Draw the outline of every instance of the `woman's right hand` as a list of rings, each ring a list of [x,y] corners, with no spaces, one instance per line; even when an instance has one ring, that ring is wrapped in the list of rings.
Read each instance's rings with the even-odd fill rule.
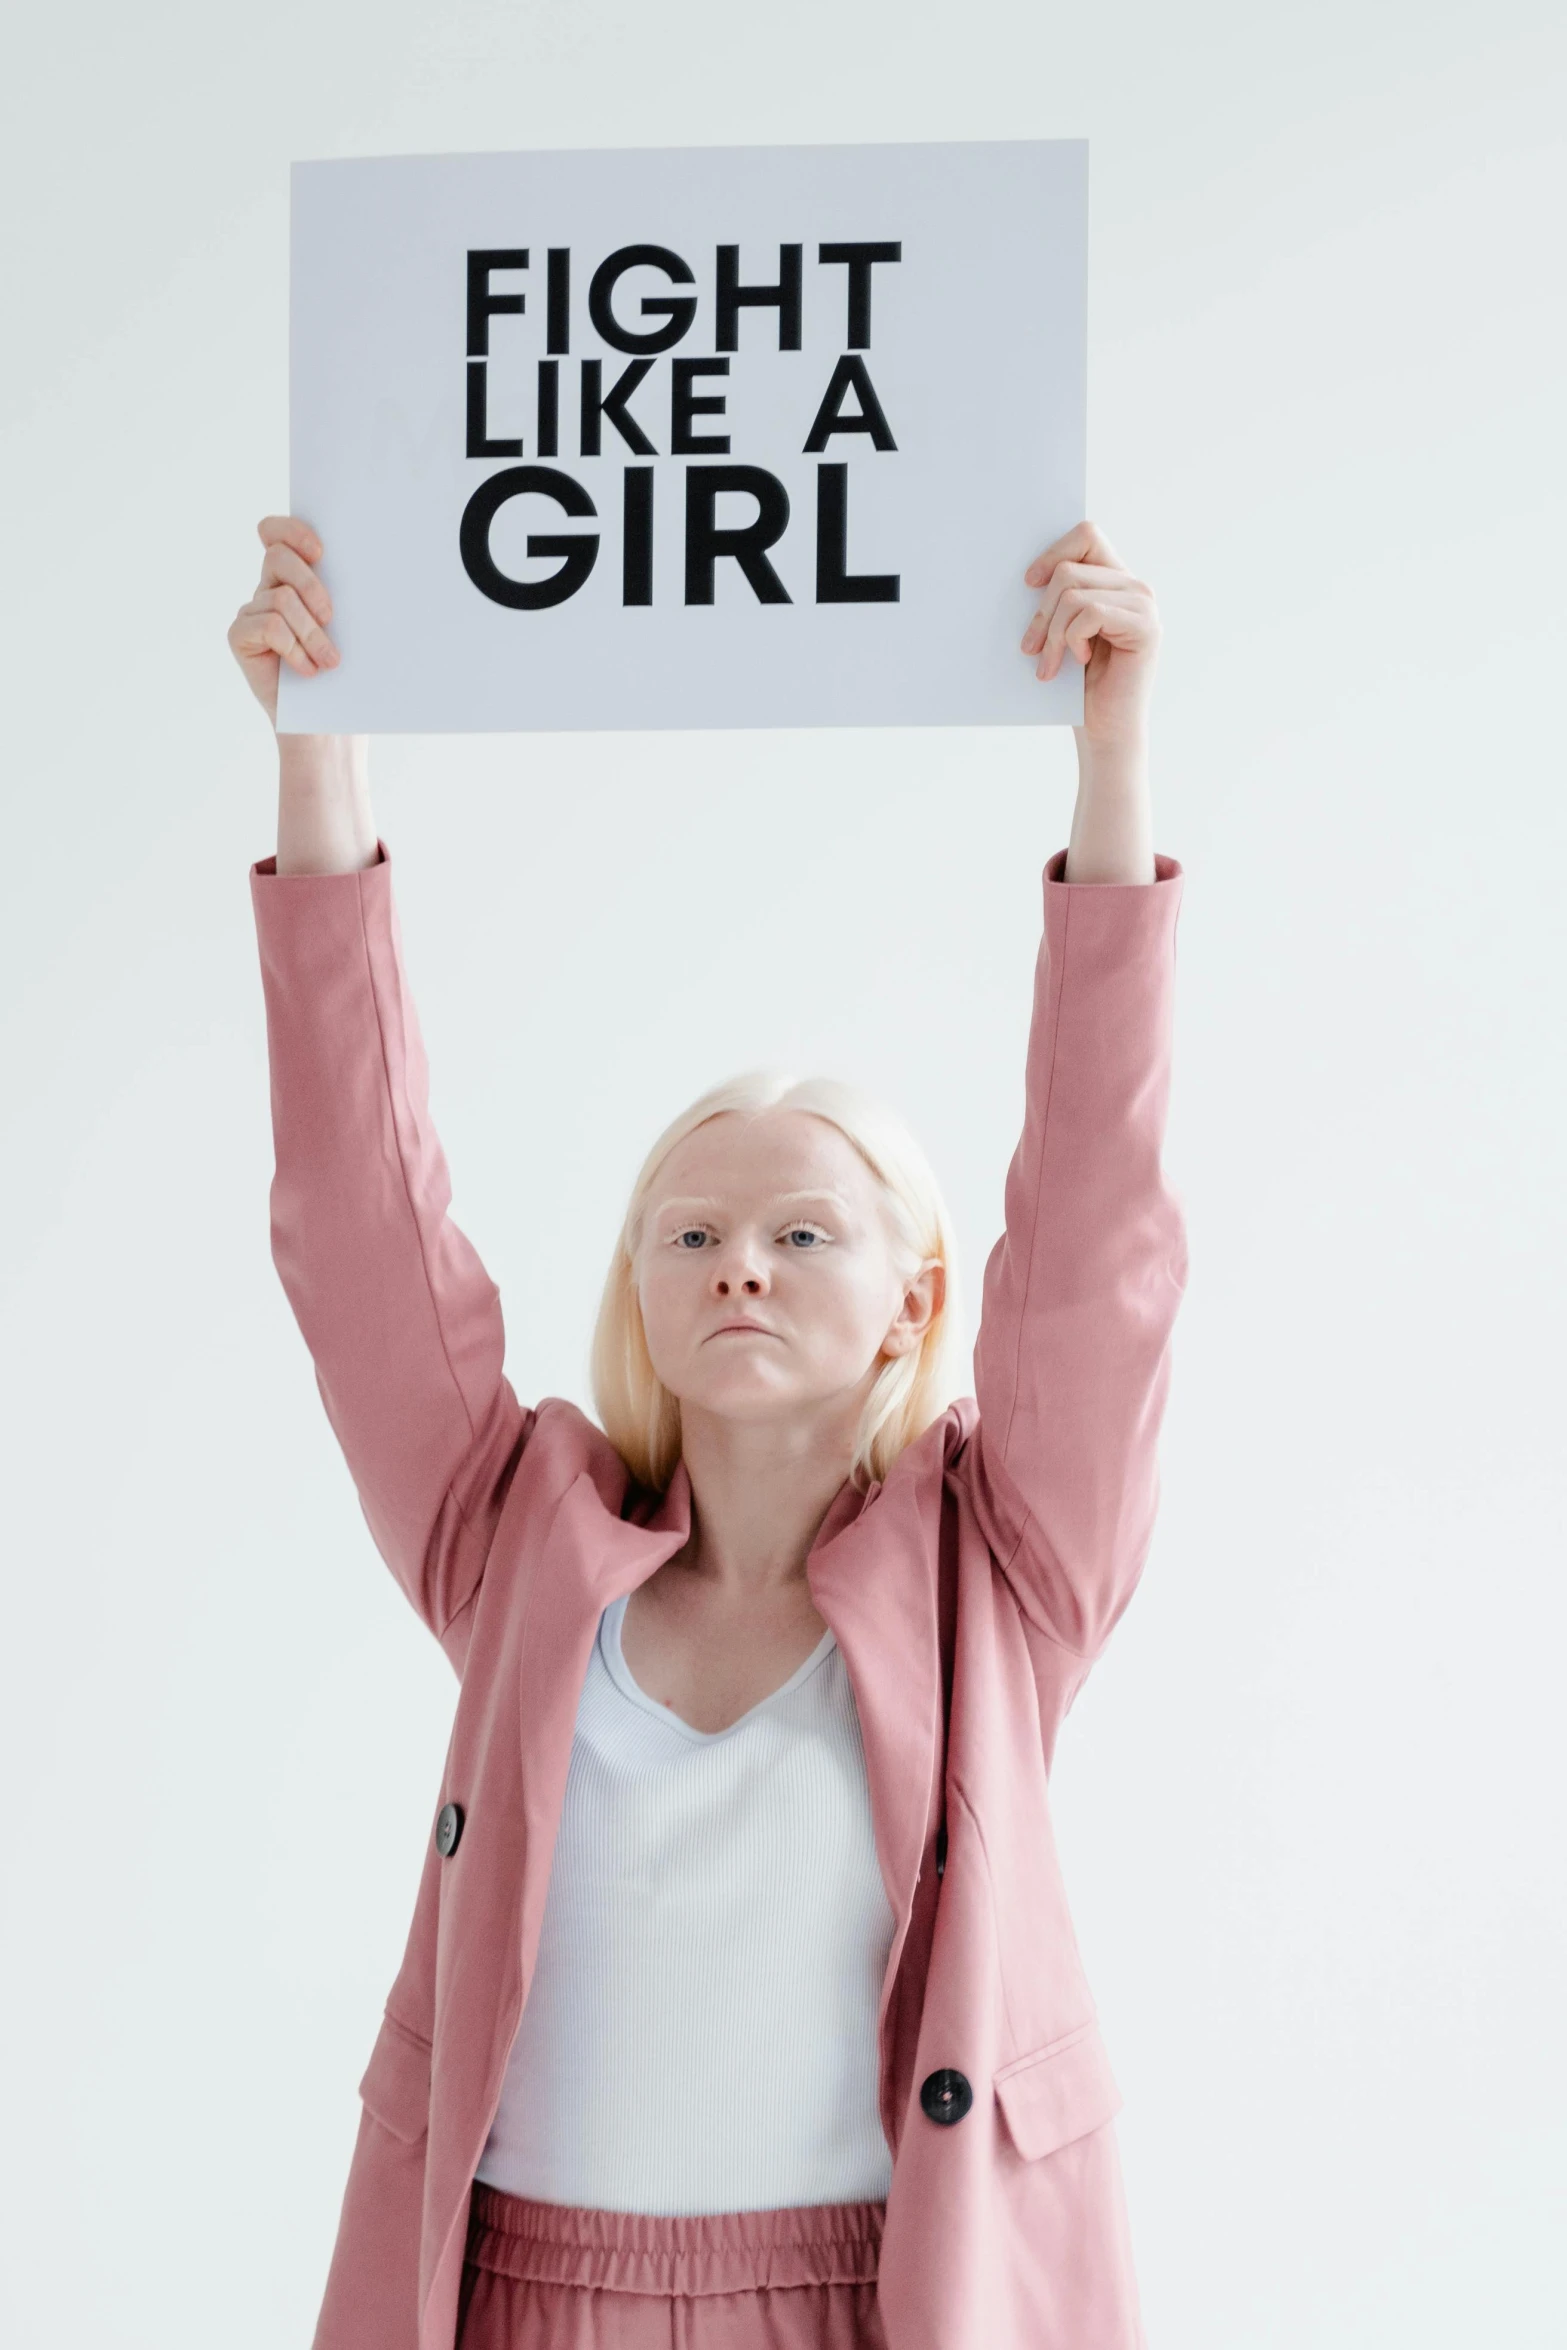
[[[330,595],[314,569],[324,551],[311,526],[294,517],[268,516],[257,527],[265,551],[257,590],[251,600],[240,608],[228,632],[228,643],[247,681],[275,727],[280,660],[285,660],[303,678],[337,666],[340,656],[325,632],[333,615]]]

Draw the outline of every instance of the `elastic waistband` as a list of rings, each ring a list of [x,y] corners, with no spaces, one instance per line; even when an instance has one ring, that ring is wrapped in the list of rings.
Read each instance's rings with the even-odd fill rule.
[[[476,2182],[471,2196],[467,2260],[478,2268],[516,2279],[679,2297],[815,2284],[875,2281],[886,2205],[873,2202],[697,2216],[660,2216],[562,2206],[521,2198]]]

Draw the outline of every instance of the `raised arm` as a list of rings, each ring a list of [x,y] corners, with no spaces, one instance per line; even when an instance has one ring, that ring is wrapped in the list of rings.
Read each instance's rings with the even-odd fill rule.
[[[1006,1180],[1004,1233],[987,1262],[974,1376],[981,1420],[967,1456],[975,1501],[1020,1606],[1038,1628],[1082,1658],[1097,1654],[1133,1592],[1149,1547],[1159,1494],[1156,1448],[1169,1377],[1171,1333],[1186,1279],[1185,1219],[1160,1165],[1170,1074],[1176,924],[1183,880],[1178,863],[1152,851],[1145,724],[1159,629],[1149,589],[1126,573],[1100,534],[1085,523],[1031,567],[1028,581],[1045,592],[1022,646],[1050,676],[1069,651],[1087,662],[1084,726],[1078,730],[1080,786],[1070,845],[1047,864],[1026,1072],[1024,1129]]]
[[[280,737],[279,849],[251,871],[266,1009],[276,1161],[272,1193],[272,1251],[377,1546],[460,1672],[471,1614],[500,1508],[531,1422],[502,1374],[503,1330],[497,1294],[471,1246],[450,1218],[447,1167],[429,1116],[425,1056],[402,962],[389,859],[374,835],[362,738]],[[312,568],[321,551],[304,525],[288,520],[261,525],[267,551],[258,598],[238,615],[229,639],[264,707],[275,714],[277,660],[301,653],[308,627],[316,650],[295,663],[305,675],[326,664],[330,600]]]

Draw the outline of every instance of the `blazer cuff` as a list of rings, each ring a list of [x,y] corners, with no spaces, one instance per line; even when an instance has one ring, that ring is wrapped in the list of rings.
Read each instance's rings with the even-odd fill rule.
[[[1141,888],[1154,887],[1163,882],[1182,879],[1184,868],[1172,857],[1155,851],[1155,880],[1150,884],[1098,882],[1086,883],[1068,883],[1065,877],[1068,848],[1062,848],[1050,857],[1044,869],[1045,882],[1062,888],[1097,890],[1120,887]]]
[[[343,873],[333,874],[278,876],[275,852],[257,861],[248,869],[252,882],[261,879],[282,880],[286,882],[308,881],[318,884],[327,884],[354,881],[381,865],[389,865],[391,861],[386,844],[378,837],[377,844],[378,856],[375,864]]]

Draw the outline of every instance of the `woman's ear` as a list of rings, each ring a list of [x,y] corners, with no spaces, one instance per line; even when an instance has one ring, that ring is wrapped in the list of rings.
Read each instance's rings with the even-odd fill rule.
[[[945,1302],[946,1286],[945,1266],[938,1260],[925,1261],[907,1287],[898,1312],[883,1342],[882,1353],[894,1357],[904,1355],[919,1346]]]

